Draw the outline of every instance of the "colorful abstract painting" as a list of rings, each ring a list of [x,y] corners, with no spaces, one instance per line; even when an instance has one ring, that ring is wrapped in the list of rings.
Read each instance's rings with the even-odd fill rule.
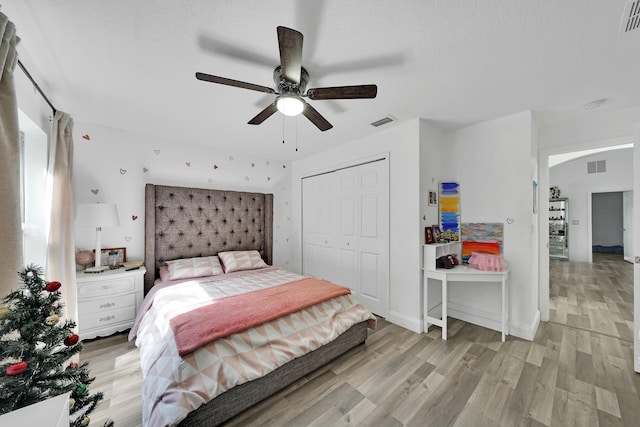
[[[485,252],[493,254],[502,254],[503,249],[504,231],[504,223],[465,223],[461,225],[461,237],[463,242],[462,255],[464,261],[468,260],[472,252],[476,251]]]
[[[459,184],[452,182],[440,182],[440,217],[441,239],[449,241],[460,241],[460,205]]]

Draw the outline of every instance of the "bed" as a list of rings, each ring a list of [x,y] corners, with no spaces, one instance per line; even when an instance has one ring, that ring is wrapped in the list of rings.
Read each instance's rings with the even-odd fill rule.
[[[337,291],[337,285],[323,284],[272,265],[273,215],[273,195],[268,194],[166,186],[147,184],[145,190],[145,301],[129,337],[139,346],[143,376],[143,425],[211,426],[220,424],[349,350],[365,342],[368,328],[375,327],[375,316],[343,292],[325,300],[308,303],[299,311],[272,318],[270,300],[275,306],[290,305],[279,303],[284,288],[308,296],[309,292],[300,290],[322,285]],[[161,271],[166,276],[168,264],[178,271],[176,266],[194,260],[221,258],[223,266],[234,265],[236,254],[254,253],[266,265],[244,265],[248,268],[226,268],[222,274],[195,278],[177,276],[164,281],[159,280]],[[243,323],[232,318],[211,319],[223,312],[234,313],[239,307],[256,306],[245,298],[266,298],[257,306],[264,306],[265,323],[219,337],[209,330],[207,321],[236,327]],[[210,335],[216,340],[203,343],[193,341],[201,335]],[[205,332],[197,333],[192,319],[198,319]],[[242,348],[241,354],[229,353],[231,347]],[[272,337],[272,330],[278,330],[278,337]],[[203,303],[211,298],[215,303]],[[186,324],[176,321],[185,318]],[[329,313],[326,318],[318,313]]]

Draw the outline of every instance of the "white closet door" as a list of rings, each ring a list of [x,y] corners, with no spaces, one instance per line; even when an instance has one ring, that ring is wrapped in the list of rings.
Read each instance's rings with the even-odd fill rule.
[[[388,315],[389,286],[388,273],[388,231],[389,227],[388,188],[388,163],[386,159],[303,179],[303,214],[303,274],[325,279],[350,288],[354,297],[373,312],[384,317]]]
[[[386,162],[376,162],[363,165],[357,168],[359,188],[359,217],[357,221],[359,226],[358,241],[359,267],[359,300],[368,308],[375,313],[384,316],[388,316],[388,232],[389,226],[388,183]]]
[[[334,222],[336,206],[336,201],[334,196],[335,176],[328,174],[303,180],[303,273],[308,275],[327,280],[334,281],[335,277],[331,270],[326,269],[325,265],[332,265],[335,261],[335,256],[333,248],[335,244],[335,227]]]

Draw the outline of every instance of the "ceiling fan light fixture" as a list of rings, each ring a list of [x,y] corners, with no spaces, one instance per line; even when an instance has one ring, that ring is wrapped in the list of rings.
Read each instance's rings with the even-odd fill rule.
[[[305,107],[304,103],[300,97],[295,95],[282,95],[277,98],[276,102],[276,106],[278,110],[283,114],[287,116],[296,116],[302,113]]]

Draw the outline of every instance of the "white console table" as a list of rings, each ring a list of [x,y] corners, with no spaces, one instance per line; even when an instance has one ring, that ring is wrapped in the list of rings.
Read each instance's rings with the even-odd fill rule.
[[[502,341],[505,341],[505,336],[508,335],[508,321],[509,317],[508,302],[508,277],[509,271],[497,272],[479,270],[470,267],[458,265],[451,269],[435,269],[423,268],[424,282],[424,299],[423,303],[424,319],[424,328],[426,332],[431,324],[442,327],[442,339],[447,340],[447,298],[448,282],[493,282],[501,284],[502,290],[501,314],[502,320]],[[428,315],[428,279],[433,279],[440,280],[442,284],[442,320]]]

